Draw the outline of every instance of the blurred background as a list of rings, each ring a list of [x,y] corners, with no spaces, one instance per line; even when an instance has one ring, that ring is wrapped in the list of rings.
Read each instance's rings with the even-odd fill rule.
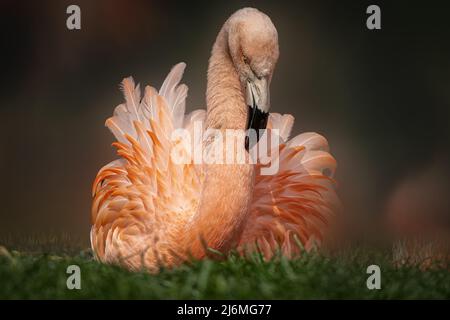
[[[49,1],[23,1],[3,0],[0,4],[2,72],[0,88],[0,157],[1,181],[0,236],[52,232],[69,234],[89,241],[91,185],[98,169],[115,158],[112,135],[104,126],[104,122],[123,99],[119,87],[121,80],[131,74],[138,83],[159,87],[172,66],[181,61],[188,63],[184,81],[189,87],[188,110],[205,106],[206,72],[211,47],[222,24],[237,9],[247,6],[256,7],[270,16],[279,32],[280,58],[271,86],[272,111],[293,114],[296,119],[294,132],[315,131],[327,137],[338,163],[337,179],[345,210],[339,219],[344,235],[354,240],[388,235],[401,235],[450,230],[450,58],[450,33],[449,4],[431,1],[426,4],[414,4],[410,1],[179,1]],[[381,8],[382,29],[373,31],[366,29],[366,7],[377,3]],[[75,3],[81,7],[81,30],[71,31],[66,28],[66,7]]]

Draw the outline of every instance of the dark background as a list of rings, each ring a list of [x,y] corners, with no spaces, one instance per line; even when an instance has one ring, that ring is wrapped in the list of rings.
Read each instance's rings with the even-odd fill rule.
[[[1,67],[0,144],[1,193],[0,235],[45,232],[62,232],[88,239],[92,181],[100,167],[115,158],[112,136],[104,126],[104,122],[123,99],[118,85],[124,76],[133,75],[137,82],[159,87],[171,67],[183,60],[188,65],[183,81],[189,86],[188,109],[204,107],[207,64],[211,47],[222,24],[237,9],[247,6],[256,7],[270,16],[279,32],[280,58],[271,86],[272,111],[293,114],[296,118],[294,132],[315,131],[326,136],[338,161],[338,182],[345,209],[342,218],[349,234],[365,236],[393,226],[400,230],[406,221],[416,221],[420,227],[426,219],[442,227],[450,226],[449,210],[450,70],[450,11],[445,2],[377,1],[182,1],[4,1],[0,2]],[[366,28],[366,9],[369,4],[379,4],[382,14],[382,30],[371,31]],[[81,31],[69,31],[66,27],[66,7],[74,3],[81,7]]]

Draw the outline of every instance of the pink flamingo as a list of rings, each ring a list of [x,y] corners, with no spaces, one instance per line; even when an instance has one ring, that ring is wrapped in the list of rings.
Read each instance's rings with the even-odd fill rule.
[[[126,103],[117,106],[113,116],[105,122],[117,139],[113,145],[117,147],[120,158],[103,167],[99,172],[93,185],[91,244],[97,259],[106,263],[119,263],[133,270],[144,268],[156,271],[160,265],[174,266],[191,256],[199,259],[207,256],[209,248],[225,253],[235,248],[242,253],[258,250],[269,259],[278,248],[285,256],[292,257],[300,253],[302,246],[307,250],[323,240],[337,201],[333,179],[337,161],[329,154],[327,140],[317,133],[304,133],[288,140],[294,119],[291,115],[269,113],[269,86],[279,54],[277,30],[267,15],[253,8],[244,8],[234,13],[225,23],[219,33],[213,47],[208,69],[206,98],[207,110],[196,110],[185,116],[186,85],[179,84],[185,67],[184,63],[177,64],[169,74],[159,91],[147,85],[143,98],[131,77],[122,81]],[[183,128],[191,132],[196,122],[204,124],[205,129],[278,129],[281,142],[279,146],[279,171],[273,175],[261,175],[260,164],[177,164],[170,160],[170,151],[178,142],[170,138],[176,128]],[[248,143],[237,146],[248,156]]]

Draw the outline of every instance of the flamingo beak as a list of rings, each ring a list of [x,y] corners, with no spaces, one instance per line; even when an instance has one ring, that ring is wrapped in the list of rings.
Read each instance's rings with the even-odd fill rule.
[[[247,130],[249,131],[246,137],[245,144],[247,151],[253,147],[259,140],[263,132],[260,133],[260,130],[264,130],[266,129],[269,113],[270,102],[269,85],[267,77],[262,77],[247,82],[246,95],[246,100],[248,108],[248,117]],[[256,132],[256,140],[255,142],[254,135]],[[253,133],[249,132],[253,129]]]

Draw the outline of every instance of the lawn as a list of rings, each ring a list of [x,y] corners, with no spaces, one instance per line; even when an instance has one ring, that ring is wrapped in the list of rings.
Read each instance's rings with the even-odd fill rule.
[[[117,266],[103,265],[93,259],[90,250],[73,247],[67,248],[60,238],[54,238],[50,243],[34,240],[32,245],[9,245],[8,241],[3,241],[4,247],[0,247],[0,299],[177,299],[352,299],[409,299],[428,298],[450,299],[450,272],[445,269],[430,269],[424,272],[415,267],[406,267],[396,268],[392,265],[389,253],[359,250],[334,257],[330,257],[317,253],[304,254],[301,258],[290,260],[279,258],[266,262],[256,255],[246,259],[233,255],[222,261],[207,260],[192,262],[171,270],[164,270],[154,275],[143,272],[131,273]],[[367,290],[366,281],[369,276],[366,272],[367,266],[377,264],[381,269],[381,290]],[[68,275],[66,271],[69,265],[79,265],[81,272],[81,290],[67,290],[66,282]]]

